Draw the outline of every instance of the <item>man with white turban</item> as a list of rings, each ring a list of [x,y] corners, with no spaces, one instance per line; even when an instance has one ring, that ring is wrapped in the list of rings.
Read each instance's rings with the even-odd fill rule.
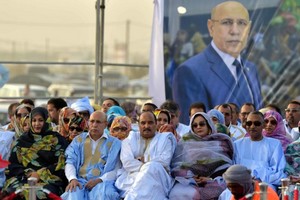
[[[75,102],[72,105],[71,103],[71,108],[77,111],[81,116],[82,117],[87,121],[88,121],[90,116],[94,111],[93,107],[91,105],[88,97],[83,97],[85,98],[79,99]]]

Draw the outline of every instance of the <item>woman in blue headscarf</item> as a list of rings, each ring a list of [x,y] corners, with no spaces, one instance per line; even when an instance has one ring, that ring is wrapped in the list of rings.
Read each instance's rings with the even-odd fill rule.
[[[225,125],[225,119],[223,114],[219,111],[215,109],[212,109],[207,112],[207,113],[211,118],[212,120],[215,124],[218,123]]]
[[[209,115],[215,126],[218,133],[223,133],[229,136],[230,136],[230,132],[228,128],[225,124],[225,119],[223,114],[219,111],[215,109],[211,109],[207,114]]]

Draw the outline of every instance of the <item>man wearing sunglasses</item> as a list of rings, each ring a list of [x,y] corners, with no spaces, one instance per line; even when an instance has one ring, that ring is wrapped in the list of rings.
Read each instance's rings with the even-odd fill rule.
[[[286,163],[282,146],[279,140],[272,138],[263,136],[262,132],[265,126],[264,118],[261,112],[255,111],[249,114],[245,123],[247,132],[249,135],[249,137],[245,137],[234,142],[234,146],[236,151],[234,159],[235,164],[240,164],[246,166],[252,170],[252,174],[256,179],[267,183],[275,189],[281,184],[281,179],[286,177],[286,174],[283,172],[285,167]]]

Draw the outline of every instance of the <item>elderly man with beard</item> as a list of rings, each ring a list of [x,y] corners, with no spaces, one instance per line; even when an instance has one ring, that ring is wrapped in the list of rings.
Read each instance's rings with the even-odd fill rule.
[[[115,200],[119,199],[119,195],[114,185],[116,171],[119,167],[120,159],[119,161],[119,156],[121,145],[121,141],[116,138],[109,135],[103,132],[107,125],[106,114],[100,111],[94,111],[89,118],[89,133],[84,132],[73,139],[73,140],[65,152],[66,158],[65,174],[69,182],[68,186],[66,188],[66,192],[61,197],[65,200]]]
[[[117,179],[116,184],[117,188],[121,190],[121,197],[125,197],[125,200],[142,199],[154,200],[159,199],[167,199],[170,190],[173,184],[173,181],[170,175],[170,164],[175,148],[176,140],[173,134],[168,132],[160,133],[157,132],[157,123],[155,115],[151,112],[147,111],[141,114],[139,120],[139,132],[131,132],[129,136],[122,142],[121,159],[125,172]]]
[[[245,137],[238,140],[234,142],[235,155],[234,158],[235,164],[238,164],[246,166],[252,170],[252,175],[255,179],[260,180],[267,183],[275,189],[279,185],[281,184],[281,179],[286,177],[284,170],[286,163],[282,146],[279,140],[272,138],[263,136],[262,131],[264,129],[265,125],[263,114],[257,111],[254,111],[249,114],[245,123],[247,132],[250,137]]]

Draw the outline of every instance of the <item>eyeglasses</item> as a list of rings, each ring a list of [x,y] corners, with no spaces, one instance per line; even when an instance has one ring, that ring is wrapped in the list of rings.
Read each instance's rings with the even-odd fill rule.
[[[252,126],[253,123],[255,126],[261,126],[262,124],[262,122],[258,121],[252,121],[254,122],[250,121],[246,121],[245,125],[246,123],[246,126]]]
[[[267,120],[264,120],[267,125],[270,121],[271,125],[277,125],[277,121],[275,120],[271,120],[265,119]]]
[[[27,113],[17,113],[16,116],[18,119],[25,117],[29,114]]]
[[[300,108],[296,109],[285,109],[285,112],[289,113],[292,112],[290,113],[295,113],[299,111],[300,109]]]
[[[192,126],[193,128],[197,128],[198,126],[202,127],[206,126],[206,122],[200,122],[198,123],[193,123]]]
[[[123,132],[128,130],[127,129],[126,127],[117,127],[113,128],[113,130],[114,132],[123,131]]]
[[[71,126],[70,125],[69,130],[72,131],[76,130],[77,132],[81,132],[84,130],[82,128],[78,127]]]
[[[66,124],[68,124],[70,120],[69,118],[63,118],[63,122]]]
[[[245,116],[250,114],[250,112],[244,112],[240,113],[242,116]]]
[[[252,22],[244,19],[236,19],[238,20],[230,19],[225,19],[219,20],[211,19],[213,22],[217,22],[221,24],[220,25],[225,27],[228,28],[232,27],[236,21],[237,26],[240,28],[244,28],[248,26],[248,24],[249,24]]]

